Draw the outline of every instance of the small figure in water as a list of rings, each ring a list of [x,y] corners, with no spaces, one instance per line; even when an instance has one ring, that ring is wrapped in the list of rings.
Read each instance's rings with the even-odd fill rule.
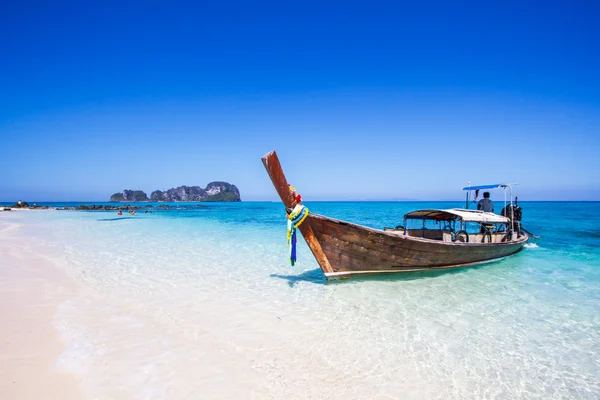
[[[122,215],[122,211],[120,210],[119,209],[117,214],[120,216]]]

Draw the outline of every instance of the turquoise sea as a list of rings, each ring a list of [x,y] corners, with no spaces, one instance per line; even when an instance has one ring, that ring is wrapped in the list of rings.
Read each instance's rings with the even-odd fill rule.
[[[522,202],[524,228],[540,236],[520,253],[499,262],[452,271],[376,277],[327,282],[303,240],[299,240],[297,264],[292,268],[287,259],[285,211],[280,202],[244,202],[240,203],[171,203],[172,209],[118,216],[115,211],[37,211],[0,213],[0,220],[22,225],[11,234],[38,240],[81,285],[80,294],[63,305],[55,322],[69,347],[56,363],[56,368],[80,375],[87,391],[97,398],[297,398],[534,399],[600,399],[600,202]],[[306,202],[310,211],[377,228],[400,225],[403,214],[414,209],[462,207],[462,202]]]

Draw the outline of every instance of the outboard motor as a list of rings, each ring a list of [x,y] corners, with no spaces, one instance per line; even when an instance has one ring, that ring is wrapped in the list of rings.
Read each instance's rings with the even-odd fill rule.
[[[501,215],[506,217],[510,219],[514,217],[514,226],[518,236],[521,232],[522,208],[518,204],[518,197],[515,197],[515,201],[514,204],[509,204],[501,210]]]

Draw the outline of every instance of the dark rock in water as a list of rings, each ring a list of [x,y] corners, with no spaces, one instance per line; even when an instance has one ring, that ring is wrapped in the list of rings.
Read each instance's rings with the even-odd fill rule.
[[[93,205],[79,205],[75,207],[71,207],[67,206],[63,208],[57,208],[57,210],[72,210],[95,211],[109,211],[114,210],[114,211],[118,210],[139,209],[143,208],[140,206],[120,205],[119,206],[113,205],[97,205],[91,204]]]
[[[121,193],[116,193],[111,196],[109,201],[114,202],[133,201],[131,202],[143,201],[147,201],[149,200],[146,193],[140,190],[125,190]]]
[[[34,204],[34,205],[27,208],[32,209],[50,209],[50,207],[48,206],[41,206]]]
[[[31,205],[24,201],[18,201],[18,202],[11,206],[11,208],[16,208],[23,209],[21,208],[34,209],[48,209],[51,207],[47,206],[40,206],[35,203],[32,204],[34,205]],[[10,211],[11,209],[4,208],[5,211]]]

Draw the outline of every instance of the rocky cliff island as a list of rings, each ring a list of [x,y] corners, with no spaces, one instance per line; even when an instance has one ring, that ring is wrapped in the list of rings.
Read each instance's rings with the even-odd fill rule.
[[[240,194],[238,189],[235,185],[225,182],[216,181],[208,184],[204,189],[198,186],[182,186],[164,191],[158,190],[152,192],[149,199],[146,193],[140,190],[125,190],[120,193],[116,193],[111,196],[109,201],[114,202],[138,202],[142,201],[163,202],[241,202]]]

